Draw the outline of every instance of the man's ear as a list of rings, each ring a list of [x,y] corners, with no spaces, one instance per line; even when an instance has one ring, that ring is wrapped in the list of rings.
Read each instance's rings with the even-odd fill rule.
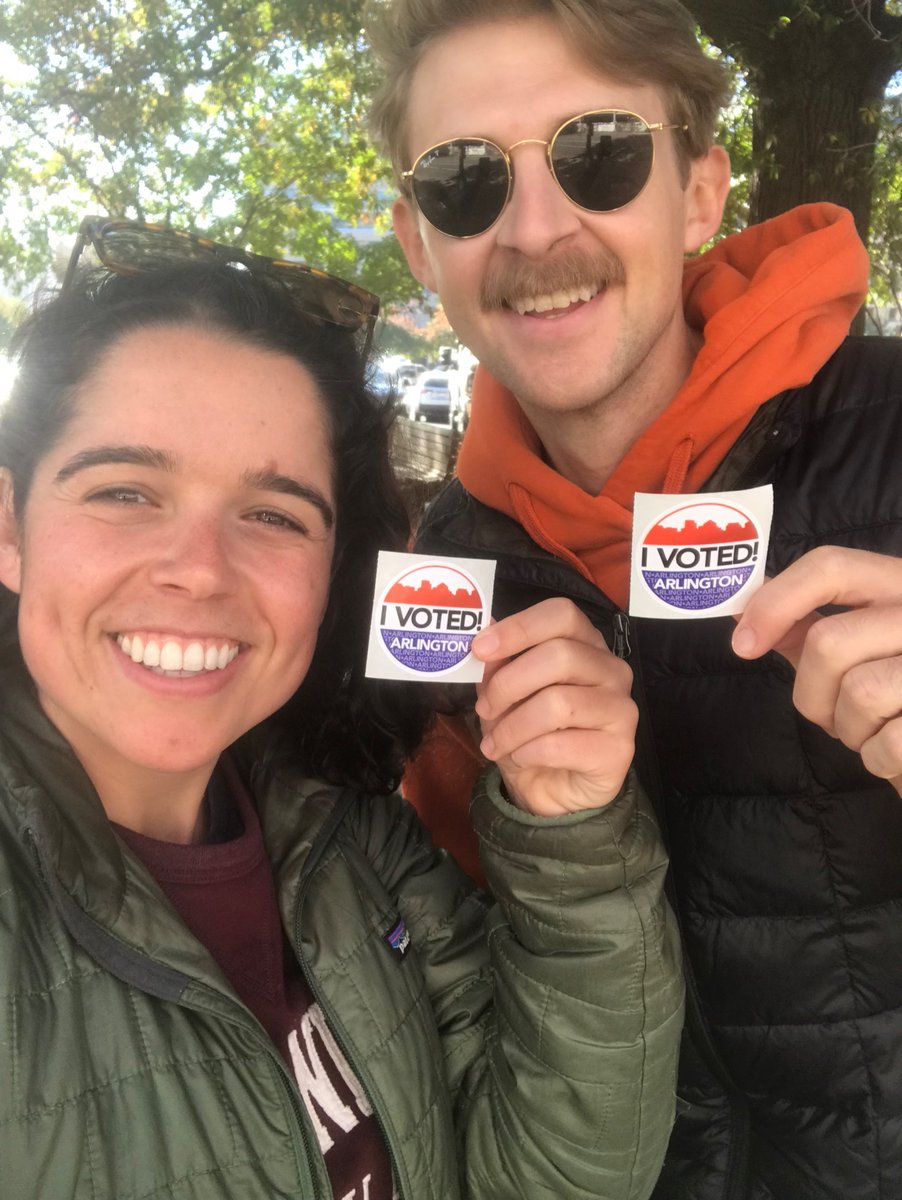
[[[21,585],[21,562],[19,528],[14,512],[12,479],[7,469],[0,469],[0,582],[12,591],[18,593]]]
[[[392,208],[392,215],[395,234],[403,250],[412,274],[423,286],[432,291],[437,291],[434,276],[420,229],[418,214],[408,199],[402,196],[395,201]]]
[[[728,154],[722,147],[712,146],[705,154],[691,163],[689,180],[686,190],[686,215],[684,252],[689,253],[696,251],[716,233],[721,224],[724,208],[731,184],[731,168]]]

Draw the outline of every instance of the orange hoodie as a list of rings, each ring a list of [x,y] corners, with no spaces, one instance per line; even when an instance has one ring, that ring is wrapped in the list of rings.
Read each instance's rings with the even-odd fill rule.
[[[762,403],[786,389],[806,385],[843,340],[867,290],[868,261],[849,212],[831,204],[806,205],[717,243],[710,251],[685,263],[684,304],[688,325],[703,332],[703,343],[688,377],[670,405],[635,442],[597,497],[589,495],[542,460],[540,443],[513,396],[481,368],[476,376],[471,419],[458,461],[459,480],[474,497],[516,519],[537,543],[571,564],[622,608],[627,604],[633,496],[637,492],[694,492],[712,475]],[[480,761],[461,724],[442,721],[405,776],[404,790],[440,843],[478,878],[478,861],[466,817],[469,791]]]
[[[867,291],[868,259],[848,211],[826,203],[804,206],[717,243],[709,252],[687,262],[684,275],[684,304],[688,325],[704,332],[704,341],[688,377],[672,402],[632,446],[598,496],[591,496],[543,462],[539,442],[512,395],[483,370],[477,372],[470,425],[458,459],[458,477],[472,496],[516,519],[537,543],[574,566],[622,607],[627,601],[633,496],[637,492],[696,492],[713,473],[762,403],[781,391],[806,384],[840,344]]]

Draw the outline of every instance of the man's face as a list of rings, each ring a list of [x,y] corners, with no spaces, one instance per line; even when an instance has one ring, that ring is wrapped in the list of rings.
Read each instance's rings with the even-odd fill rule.
[[[503,384],[513,391],[529,415],[576,412],[637,388],[649,390],[686,356],[689,337],[682,312],[681,285],[683,253],[696,249],[717,229],[723,197],[704,185],[705,159],[694,164],[687,187],[681,175],[672,131],[654,132],[655,162],[645,191],[620,211],[593,214],[578,207],[561,192],[548,168],[544,145],[521,145],[512,152],[515,180],[508,206],[489,231],[469,239],[455,239],[432,228],[411,203],[403,199],[395,205],[395,227],[416,278],[439,295],[456,334]],[[410,164],[426,149],[447,138],[483,135],[506,149],[522,139],[548,139],[566,119],[589,110],[616,108],[633,111],[650,123],[670,121],[662,94],[652,85],[622,82],[589,68],[547,18],[490,21],[445,35],[427,50],[414,76],[408,112]],[[550,295],[555,307],[538,312],[532,303]],[[724,160],[719,160],[718,186],[725,191]]]

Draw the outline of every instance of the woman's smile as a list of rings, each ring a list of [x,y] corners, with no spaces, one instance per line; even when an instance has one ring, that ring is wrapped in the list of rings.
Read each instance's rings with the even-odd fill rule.
[[[187,677],[210,671],[222,670],[231,663],[240,651],[240,645],[224,639],[177,639],[167,634],[137,632],[117,634],[116,642],[131,661],[163,674]]]
[[[165,773],[171,788],[177,776],[207,774],[225,748],[292,697],[307,672],[326,605],[331,571],[334,515],[330,437],[318,388],[297,360],[191,326],[162,326],[133,332],[111,346],[80,389],[75,415],[36,470],[21,527],[16,571],[6,582],[19,592],[20,643],[46,713],[70,742],[105,802],[129,789],[147,795],[147,774]]]

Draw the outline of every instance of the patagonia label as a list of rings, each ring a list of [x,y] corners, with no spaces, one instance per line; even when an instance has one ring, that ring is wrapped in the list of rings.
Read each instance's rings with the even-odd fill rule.
[[[422,555],[379,552],[375,594],[366,667],[367,677],[415,680],[439,680],[457,682],[481,682],[484,665],[470,655],[472,639],[490,620],[495,564],[492,560],[440,559]]]
[[[404,919],[399,917],[389,930],[383,935],[391,950],[395,952],[398,956],[403,958],[410,946],[410,935]]]
[[[751,595],[764,580],[773,508],[773,493],[771,485],[740,491],[677,496],[636,493],[634,507],[629,613],[634,616],[673,619],[693,619],[742,613]]]

